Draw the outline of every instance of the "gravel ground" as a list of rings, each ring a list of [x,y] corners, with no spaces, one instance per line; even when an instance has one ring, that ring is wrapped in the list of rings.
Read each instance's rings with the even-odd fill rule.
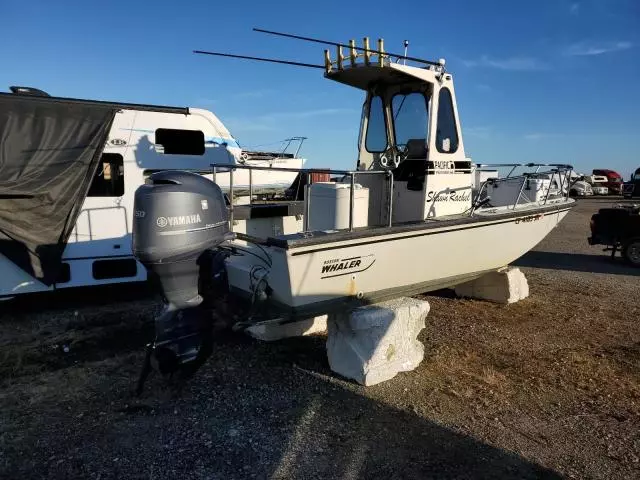
[[[529,279],[531,297],[509,306],[453,298],[446,292],[425,296],[433,307],[420,338],[426,347],[426,358],[416,371],[404,373],[381,385],[365,388],[336,377],[328,368],[322,335],[266,344],[232,333],[217,338],[213,356],[187,384],[172,387],[153,375],[140,399],[131,395],[143,357],[142,345],[150,338],[157,300],[143,290],[109,290],[72,297],[40,298],[2,306],[0,321],[0,478],[225,478],[636,478],[640,476],[640,270],[630,268],[587,243],[589,216],[609,199],[584,199],[548,238],[517,262]]]

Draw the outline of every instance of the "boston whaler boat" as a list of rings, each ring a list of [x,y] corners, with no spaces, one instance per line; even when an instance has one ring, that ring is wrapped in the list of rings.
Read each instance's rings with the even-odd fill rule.
[[[157,339],[150,351],[169,350],[173,366],[195,359],[201,349],[195,320],[225,294],[247,307],[242,325],[273,319],[284,322],[353,308],[398,297],[432,291],[469,281],[508,265],[539,243],[567,214],[574,204],[566,189],[572,169],[571,165],[512,165],[506,178],[485,178],[480,185],[473,185],[477,168],[508,166],[474,165],[466,158],[452,75],[445,70],[445,60],[434,62],[384,52],[382,39],[375,50],[370,49],[366,37],[362,48],[353,41],[346,45],[294,36],[299,38],[338,46],[336,62],[326,50],[324,65],[300,65],[324,69],[325,78],[362,90],[365,95],[359,138],[359,156],[355,170],[299,170],[311,179],[314,173],[329,173],[336,181],[307,183],[303,202],[252,202],[248,205],[226,205],[219,188],[204,178],[178,171],[158,173],[135,193],[134,253],[158,280],[168,305],[157,323]],[[531,169],[515,176],[516,166]],[[261,168],[238,165],[236,170]],[[350,49],[347,60],[343,55],[343,47]],[[407,65],[408,60],[420,66]]]

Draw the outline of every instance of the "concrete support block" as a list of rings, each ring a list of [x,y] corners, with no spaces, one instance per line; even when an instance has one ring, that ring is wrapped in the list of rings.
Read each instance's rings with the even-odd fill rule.
[[[424,346],[416,338],[425,325],[425,320],[431,307],[428,302],[411,298],[401,298],[387,302],[359,308],[351,312],[330,315],[328,321],[327,355],[330,367],[334,372],[367,386],[376,384],[391,379],[400,372],[414,370],[424,358]]]
[[[460,297],[467,297],[479,299],[505,304],[513,303],[523,299],[529,296],[529,286],[526,278],[519,268],[513,267],[506,267],[498,271],[489,273],[475,280],[461,284],[455,287],[456,295]]]
[[[264,341],[275,341],[285,338],[302,336],[325,332],[327,329],[327,315],[317,317],[290,323],[283,324],[271,323],[267,323],[251,326],[244,331],[256,339]]]

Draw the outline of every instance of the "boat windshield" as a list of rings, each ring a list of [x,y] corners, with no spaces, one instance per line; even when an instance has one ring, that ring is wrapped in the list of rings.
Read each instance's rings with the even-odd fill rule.
[[[365,142],[365,147],[368,152],[373,153],[379,153],[384,152],[387,148],[388,143],[384,108],[383,99],[379,96],[373,96],[370,101],[369,112]]]
[[[418,140],[426,144],[428,116],[427,107],[427,100],[423,93],[417,92],[413,92],[406,94],[397,94],[393,96],[392,101],[393,120],[395,141],[397,145],[406,145],[411,140]]]
[[[411,143],[415,145],[420,144],[423,151],[426,147],[428,124],[428,99],[423,92],[396,93],[391,99],[391,109],[392,119],[390,119],[396,145],[406,146]],[[385,106],[382,97],[377,95],[371,97],[369,104],[365,143],[366,150],[371,153],[381,153],[385,151],[390,143],[387,134],[388,120],[385,113]]]

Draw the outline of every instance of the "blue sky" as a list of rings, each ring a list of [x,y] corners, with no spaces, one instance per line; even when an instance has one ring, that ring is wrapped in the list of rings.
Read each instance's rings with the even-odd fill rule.
[[[503,1],[392,2],[373,0],[366,2],[201,1],[143,2],[114,0],[107,2],[23,0],[0,0],[0,90],[6,91],[11,84],[39,87],[53,95],[200,107],[212,110],[244,146],[260,145],[296,135],[310,137],[303,150],[311,166],[355,167],[357,134],[362,98],[361,92],[323,79],[322,71],[191,54],[196,49],[291,59],[311,63],[322,63],[323,46],[252,33],[252,26],[345,42],[367,36],[373,41],[382,36],[388,51],[401,51],[404,38],[410,40],[409,55],[432,59],[444,57],[454,77],[467,154],[477,162],[571,161],[582,172],[596,167],[617,169],[625,178],[640,165],[640,81],[640,2],[636,0],[541,0],[537,2]]]

